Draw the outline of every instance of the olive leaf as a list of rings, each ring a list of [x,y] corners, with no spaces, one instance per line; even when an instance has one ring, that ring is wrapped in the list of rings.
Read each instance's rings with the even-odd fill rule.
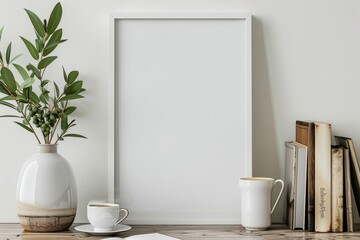
[[[15,60],[21,56],[23,55],[21,54],[19,54],[17,55],[10,60],[8,64],[10,64],[15,61]]]
[[[21,118],[21,116],[13,115],[0,115],[0,118]]]
[[[47,31],[49,35],[53,33],[55,31],[59,24],[62,16],[62,8],[60,3],[61,2],[57,3],[53,9],[49,18],[48,26],[47,27]]]
[[[0,30],[0,42],[1,40],[3,31],[4,27],[4,25]]]
[[[45,31],[44,26],[42,22],[38,16],[34,13],[31,11],[27,9],[25,9],[26,13],[27,13],[34,28],[36,32],[39,36],[44,37],[45,35]]]
[[[18,108],[14,105],[5,101],[1,100],[0,101],[0,105],[3,105],[11,108],[15,110]]]
[[[30,64],[29,64],[25,67],[30,71],[32,71],[35,76],[39,79],[41,79],[41,75],[40,70],[35,67],[34,65]]]
[[[62,67],[63,71],[63,77],[66,83],[67,81],[68,83],[68,77],[64,67]]]
[[[88,138],[84,136],[79,134],[66,134],[62,136],[65,137],[72,137],[83,138],[87,139]]]
[[[68,108],[64,109],[64,113],[67,115],[69,115],[75,111],[76,109],[77,108],[73,106],[69,106],[71,107],[66,107]]]
[[[59,100],[60,102],[65,101],[78,99],[83,98],[85,98],[81,95],[76,94],[72,95],[67,95],[63,97]]]
[[[38,64],[38,69],[43,69],[45,68],[53,62],[57,57],[55,56],[48,56],[50,57],[43,58]]]
[[[12,42],[10,42],[7,48],[6,53],[6,63],[9,64],[10,62],[11,52],[11,48]]]
[[[28,88],[33,85],[33,84],[35,81],[35,79],[34,78],[30,78],[30,77],[24,81],[20,86],[20,89]]]
[[[41,40],[37,39],[35,41],[35,45],[38,52],[41,53],[44,47],[44,44]]]
[[[37,60],[39,59],[39,54],[36,48],[31,42],[24,38],[20,36],[20,37],[23,41],[29,52],[34,59]]]
[[[17,64],[13,64],[14,66],[20,74],[22,76],[23,80],[25,80],[29,78],[29,75],[25,69],[21,66]]]
[[[54,81],[54,84],[55,94],[57,98],[60,96],[60,91],[58,86]]]
[[[82,81],[77,81],[70,85],[66,88],[65,93],[67,95],[72,95],[76,94],[81,90],[83,83]]]
[[[68,116],[64,113],[62,117],[61,118],[61,129],[64,130],[68,128]]]
[[[77,71],[71,71],[68,76],[67,84],[68,82],[68,84],[72,84],[77,78],[79,74],[79,72]]]
[[[8,90],[13,94],[17,93],[16,92],[17,87],[15,79],[13,73],[6,67],[2,67],[1,70],[1,75]]]
[[[0,81],[0,92],[6,95],[10,95],[10,92],[5,88],[4,83]]]
[[[22,123],[18,122],[15,121],[16,125],[17,124],[28,131],[32,133],[33,133],[33,130],[29,127]]]

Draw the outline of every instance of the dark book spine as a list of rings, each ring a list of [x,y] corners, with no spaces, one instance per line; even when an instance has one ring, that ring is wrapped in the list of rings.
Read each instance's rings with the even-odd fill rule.
[[[296,121],[296,141],[307,146],[308,148],[308,163],[307,170],[308,168],[307,181],[307,210],[306,208],[307,213],[306,222],[307,230],[311,231],[315,231],[315,126],[314,122],[306,121]]]

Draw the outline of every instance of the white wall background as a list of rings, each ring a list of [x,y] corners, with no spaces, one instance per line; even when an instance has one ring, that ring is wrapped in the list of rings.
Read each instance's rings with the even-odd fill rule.
[[[90,199],[105,199],[107,195],[107,93],[109,55],[108,51],[109,35],[109,12],[121,11],[250,11],[253,15],[253,175],[284,178],[284,141],[293,139],[295,134],[294,125],[296,119],[311,119],[333,123],[333,133],[351,136],[360,150],[360,113],[356,105],[360,99],[360,2],[353,0],[322,0],[196,0],[116,0],[93,1],[81,0],[75,1],[63,0],[63,20],[61,24],[64,30],[64,37],[70,39],[56,50],[58,67],[53,67],[54,71],[53,76],[61,76],[60,66],[64,65],[68,69],[78,69],[87,89],[86,99],[79,102],[79,110],[76,116],[78,122],[77,131],[87,135],[88,140],[69,139],[61,144],[59,148],[62,155],[69,160],[74,170],[79,191],[79,208],[77,222],[86,221],[85,206]],[[0,119],[0,222],[17,222],[15,194],[18,174],[25,159],[35,151],[35,142],[32,137],[6,119]],[[31,27],[23,8],[31,9],[43,18],[46,18],[57,1],[51,0],[25,1],[0,0],[0,26],[5,25],[3,43],[13,41],[14,53],[26,52],[17,35],[29,37],[33,34]],[[273,221],[280,222],[283,209],[279,208],[274,214]],[[0,45],[4,52],[5,45]]]

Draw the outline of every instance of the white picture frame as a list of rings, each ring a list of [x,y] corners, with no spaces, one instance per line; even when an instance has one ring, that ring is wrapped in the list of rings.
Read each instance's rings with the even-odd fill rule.
[[[110,38],[109,49],[110,55],[108,93],[108,167],[108,194],[109,201],[119,202],[124,207],[129,208],[130,212],[127,222],[133,224],[203,224],[220,223],[227,224],[240,223],[240,198],[238,188],[238,178],[248,176],[252,176],[252,113],[251,109],[252,91],[251,83],[252,76],[251,69],[251,14],[247,13],[231,12],[186,12],[158,13],[148,12],[144,13],[130,12],[120,12],[111,15],[109,25]],[[145,77],[133,76],[139,74],[135,71],[130,70],[139,67],[133,65],[138,63],[140,69],[147,69],[147,64],[139,60],[146,58],[150,55],[161,55],[160,59],[156,59],[148,62],[149,64],[153,64],[152,62],[162,61],[163,57],[168,59],[160,64],[163,65],[168,64],[173,55],[177,57],[173,60],[176,66],[169,66],[169,71],[167,74],[174,72],[174,79],[183,73],[178,69],[181,63],[193,58],[189,57],[188,55],[202,47],[208,42],[212,42],[206,46],[204,52],[200,52],[197,56],[194,56],[195,62],[200,63],[199,68],[195,68],[190,69],[190,77],[197,74],[197,78],[189,84],[192,89],[194,81],[195,89],[202,91],[202,86],[208,83],[201,76],[206,75],[214,86],[210,87],[209,93],[205,94],[206,98],[204,109],[214,108],[220,112],[225,109],[223,113],[218,115],[225,117],[213,123],[216,135],[221,134],[220,126],[218,126],[217,134],[216,131],[217,124],[226,125],[229,120],[231,126],[234,131],[224,130],[228,132],[219,138],[224,137],[225,141],[217,140],[217,137],[209,135],[209,127],[197,132],[199,126],[202,126],[201,121],[197,122],[197,127],[189,131],[188,135],[180,133],[189,129],[193,125],[185,120],[186,123],[182,130],[174,127],[177,123],[174,116],[181,107],[175,110],[166,117],[173,120],[172,124],[165,123],[167,130],[172,129],[180,139],[179,141],[175,140],[171,143],[170,148],[174,147],[175,143],[186,143],[194,139],[198,140],[188,146],[184,146],[184,151],[188,151],[190,156],[192,154],[194,143],[205,142],[204,146],[200,146],[201,152],[197,152],[197,159],[202,154],[212,160],[212,166],[213,170],[217,168],[216,158],[211,157],[219,153],[213,151],[213,146],[208,148],[211,152],[210,157],[206,156],[207,148],[206,144],[219,146],[220,145],[225,145],[219,148],[220,153],[229,152],[228,158],[236,158],[236,160],[232,159],[228,167],[229,173],[233,175],[229,182],[232,186],[224,195],[229,194],[228,198],[232,198],[231,203],[226,205],[233,205],[228,209],[222,210],[222,205],[217,209],[216,201],[221,202],[221,196],[216,197],[217,192],[222,192],[216,187],[212,190],[203,196],[198,196],[199,201],[196,205],[194,200],[186,200],[197,194],[196,186],[204,189],[197,189],[200,192],[205,190],[204,185],[196,185],[195,182],[198,175],[201,179],[202,165],[207,164],[203,159],[199,162],[199,166],[195,166],[187,167],[187,175],[192,177],[191,184],[187,183],[186,189],[183,189],[185,195],[184,200],[174,203],[175,205],[168,204],[176,199],[170,199],[166,200],[167,197],[173,196],[177,199],[180,199],[174,195],[179,194],[179,187],[174,187],[184,180],[183,179],[173,180],[169,180],[169,185],[175,186],[166,188],[162,191],[156,187],[151,190],[154,194],[142,195],[143,192],[149,191],[149,187],[143,187],[135,186],[133,180],[123,175],[129,175],[133,176],[139,174],[145,178],[151,178],[152,175],[145,177],[146,173],[150,170],[139,173],[141,166],[136,165],[133,160],[126,160],[122,159],[125,153],[127,159],[132,159],[131,154],[137,154],[135,159],[144,158],[153,154],[153,152],[144,152],[142,156],[138,156],[137,149],[132,152],[126,150],[136,148],[137,141],[129,140],[135,136],[128,132],[127,129],[135,129],[137,139],[142,132],[136,131],[137,126],[132,126],[132,124],[153,126],[157,116],[163,113],[161,111],[152,106],[162,105],[166,97],[169,96],[169,101],[172,105],[183,104],[172,95],[181,95],[177,86],[170,86],[170,94],[164,85],[164,81],[160,81],[159,86],[155,88],[155,80],[155,76],[160,76],[163,72],[158,69],[158,72],[153,75],[147,73],[146,77],[150,76],[150,80],[154,82],[147,85],[148,81],[142,80],[136,84],[134,79],[143,79]],[[147,168],[154,166],[159,170],[155,173],[160,174],[166,173],[159,181],[167,181],[165,176],[176,175],[176,171],[172,172],[171,167],[168,163],[167,154],[160,154],[162,157],[156,156],[152,158],[153,163],[149,166],[143,166]],[[140,109],[139,112],[143,111],[142,114],[146,114],[147,109],[144,105],[152,101],[156,104],[150,105],[150,110],[156,113],[155,120],[148,117],[144,118],[142,123],[136,122],[140,119],[133,115],[131,110],[122,104],[135,101],[140,105],[135,109]],[[137,84],[140,86],[146,85],[150,90],[163,89],[160,94],[162,99],[148,99],[152,97],[150,96],[140,100],[135,96]],[[193,115],[194,110],[192,102],[194,102],[200,106],[202,102],[200,103],[202,94],[188,92],[187,94],[193,96],[193,101],[185,103],[183,115]],[[153,144],[154,139],[150,140],[149,136],[155,136],[154,131],[151,126],[144,130],[146,136],[142,144],[149,145]],[[209,67],[203,63],[210,58],[205,56],[209,50],[214,52],[215,59],[222,58],[222,62],[213,63],[209,63]],[[184,43],[184,39],[191,39],[194,43],[198,45],[187,54],[188,58],[184,59],[182,53],[195,46],[189,41],[186,46],[181,46],[185,49],[177,50],[178,46]],[[162,47],[167,45],[167,42],[163,42],[165,35],[156,39],[160,35],[168,33],[166,36],[172,43],[178,40],[180,44],[175,44],[174,48],[168,48],[172,46],[167,46],[167,50],[163,50]],[[226,79],[224,84],[229,84],[228,90],[218,86],[222,86],[219,81],[223,78],[216,78],[211,75],[224,74]],[[219,95],[225,98],[229,95],[233,97],[225,101],[221,102],[225,106],[218,105],[218,101],[211,98],[215,95]],[[168,145],[168,139],[172,136],[165,132],[166,138],[158,140],[160,145]],[[124,185],[123,188],[135,190],[136,193],[122,193],[121,185],[127,182],[131,183],[128,185]],[[208,205],[204,204],[211,194],[213,190],[214,201]],[[201,114],[198,118],[203,120],[208,118],[211,110],[205,112],[203,116]],[[220,175],[219,182],[228,175],[224,170]],[[218,64],[222,70],[215,70],[212,64]],[[124,165],[128,166],[125,173],[120,176],[121,169],[125,169]],[[144,203],[152,200],[155,207],[146,204]],[[167,54],[170,49],[175,49],[175,53]],[[183,146],[176,146],[174,151],[178,151]],[[233,119],[231,108],[236,112]],[[198,32],[203,32],[203,29],[207,29],[204,34],[198,34]],[[185,160],[180,160],[185,162],[183,165],[191,164]],[[178,165],[174,162],[177,168],[182,168],[182,165]],[[208,142],[209,136],[215,140]],[[214,184],[210,182],[214,179],[209,177],[209,184]],[[159,198],[150,199],[155,194]],[[139,201],[145,204],[144,206],[139,206]],[[190,86],[184,87],[185,91],[190,88]],[[151,69],[157,69],[156,66],[151,66]],[[205,174],[208,178],[211,173],[211,172]],[[165,129],[160,129],[159,135],[162,135],[161,131]],[[127,146],[121,146],[125,141]],[[170,159],[178,157],[172,155]],[[233,144],[234,142],[241,143],[237,145]],[[236,173],[234,172],[234,168],[238,169]],[[193,137],[191,132],[196,132]],[[225,136],[230,136],[228,141]],[[166,153],[171,155],[171,150]],[[185,157],[186,153],[180,153]],[[199,41],[195,39],[198,35]],[[169,84],[180,84],[175,82]],[[230,72],[228,77],[226,72]],[[164,166],[165,171],[161,171]],[[230,148],[229,145],[235,145]],[[201,209],[203,205],[207,206]],[[230,36],[226,39],[227,34]],[[136,57],[138,60],[133,61]],[[223,38],[216,36],[224,36]],[[123,91],[127,91],[125,95]],[[206,102],[210,102],[208,106]],[[166,146],[166,150],[170,147]],[[141,200],[138,198],[146,198]],[[220,32],[217,35],[216,31]],[[191,185],[194,185],[193,190]],[[222,169],[223,166],[218,169]]]

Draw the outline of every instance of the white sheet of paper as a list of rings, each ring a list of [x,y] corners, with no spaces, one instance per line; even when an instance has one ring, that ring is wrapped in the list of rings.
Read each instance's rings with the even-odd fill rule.
[[[150,234],[146,234],[136,235],[125,238],[125,239],[128,240],[180,240],[180,239],[172,237],[157,233],[152,233]],[[124,238],[112,237],[108,238],[101,239],[104,240],[119,240],[124,239]]]

